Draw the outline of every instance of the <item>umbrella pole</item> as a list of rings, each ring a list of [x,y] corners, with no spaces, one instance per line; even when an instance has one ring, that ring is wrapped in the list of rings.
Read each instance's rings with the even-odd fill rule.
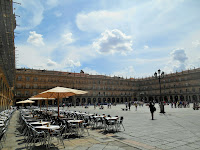
[[[41,99],[40,101],[40,112],[41,110]]]
[[[47,99],[47,111],[48,109],[48,97]]]
[[[59,92],[58,94],[58,118],[59,116]]]

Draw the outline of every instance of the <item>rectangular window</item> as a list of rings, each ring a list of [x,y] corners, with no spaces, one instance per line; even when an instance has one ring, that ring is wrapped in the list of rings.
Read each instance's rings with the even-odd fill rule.
[[[38,88],[37,84],[34,84],[34,89]]]
[[[29,84],[26,84],[26,88],[28,89],[29,88]]]
[[[17,91],[17,96],[21,96],[21,92],[19,91]]]
[[[21,75],[20,77],[19,75],[17,78],[18,81],[21,81],[22,79]]]
[[[37,91],[35,91],[34,90],[33,95],[37,95]]]
[[[26,77],[26,81],[30,81],[30,77]]]
[[[37,77],[34,77],[34,81],[37,81],[38,80]]]
[[[29,95],[29,91],[25,91],[25,95],[28,96]]]
[[[17,84],[17,88],[21,88],[21,84]]]

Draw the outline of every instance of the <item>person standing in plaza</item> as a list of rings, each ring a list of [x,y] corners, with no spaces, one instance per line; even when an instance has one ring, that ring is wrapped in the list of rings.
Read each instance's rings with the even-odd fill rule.
[[[130,100],[128,104],[129,109],[129,111],[131,106],[131,102]]]
[[[134,103],[136,110],[137,112],[137,102]]]
[[[152,104],[151,100],[149,106],[152,118],[152,120],[154,120],[154,116],[152,115],[154,115],[154,111],[156,111],[156,109],[153,103]]]

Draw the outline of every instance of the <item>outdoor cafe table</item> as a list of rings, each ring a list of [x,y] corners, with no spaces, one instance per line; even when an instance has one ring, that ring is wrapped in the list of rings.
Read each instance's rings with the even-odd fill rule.
[[[60,126],[58,125],[48,125],[50,126],[45,125],[43,126],[38,126],[34,127],[35,129],[46,130],[56,130],[60,128]]]
[[[76,127],[78,136],[81,136],[80,127],[79,125],[83,123],[83,120],[68,120],[67,122],[72,124],[76,124]]]
[[[106,117],[102,115],[100,116],[92,116],[95,118],[102,118]]]
[[[42,122],[36,121],[38,122],[31,122],[30,124],[34,126],[42,126],[47,124],[51,122],[47,122],[43,121]]]
[[[50,136],[51,130],[55,130],[60,129],[60,126],[58,125],[48,125],[50,126],[45,125],[43,126],[39,126],[33,127],[38,130],[42,130],[45,131],[43,130],[48,131],[49,135],[48,133],[48,147],[51,143],[50,142]]]
[[[6,121],[8,119],[4,117],[2,117],[1,119],[0,117],[0,121]]]
[[[109,121],[115,122],[114,123],[115,129],[117,132],[117,121],[119,117],[106,117],[105,119]]]
[[[107,117],[104,119],[109,120],[118,120],[119,117]]]
[[[74,112],[78,115],[85,115],[87,113]]]

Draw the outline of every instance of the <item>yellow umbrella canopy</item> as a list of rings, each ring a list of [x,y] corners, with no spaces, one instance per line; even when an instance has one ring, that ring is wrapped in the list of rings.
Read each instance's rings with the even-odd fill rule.
[[[64,98],[75,95],[79,95],[89,93],[86,91],[78,90],[69,88],[61,87],[57,87],[53,88],[49,90],[43,92],[35,96],[32,97],[37,98],[37,97],[50,98],[57,98],[58,102],[58,118],[59,116],[59,98]]]
[[[54,88],[53,88],[49,90],[43,92],[35,96],[32,97],[36,98],[40,97],[45,98],[58,98],[58,94],[59,96],[59,98],[64,98],[75,95],[79,95],[89,93],[86,91],[78,90],[69,88],[61,87],[56,87]]]
[[[35,103],[35,101],[29,100],[24,100],[28,103]]]
[[[32,97],[28,99],[31,100],[40,100],[40,111],[41,109],[41,101],[44,100],[54,100],[56,98],[50,98],[36,97]],[[48,105],[47,108],[48,110]]]
[[[34,101],[29,100],[25,100],[23,101],[15,102],[18,104],[23,103],[21,104],[26,103],[34,103]]]

